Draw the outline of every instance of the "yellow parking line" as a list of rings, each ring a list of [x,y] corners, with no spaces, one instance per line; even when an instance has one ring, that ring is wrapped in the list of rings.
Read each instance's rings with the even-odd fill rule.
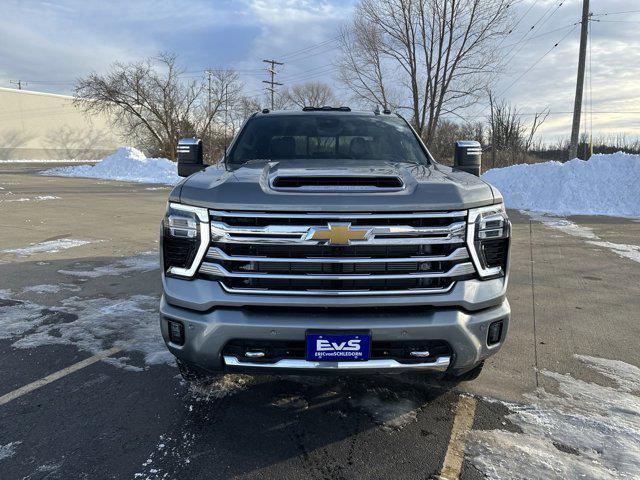
[[[79,362],[19,388],[0,397],[0,405],[3,405],[19,397],[57,380],[63,377],[88,366],[121,351],[122,347],[113,347]]]
[[[442,480],[458,480],[461,471],[464,455],[466,438],[472,426],[476,407],[476,401],[473,397],[462,395],[459,398],[456,408],[450,439],[439,478]]]

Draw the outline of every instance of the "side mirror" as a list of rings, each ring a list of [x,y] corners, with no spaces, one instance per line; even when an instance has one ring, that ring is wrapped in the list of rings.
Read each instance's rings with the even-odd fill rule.
[[[190,176],[192,174],[205,169],[206,167],[203,162],[203,157],[202,140],[195,138],[187,138],[179,140],[177,148],[178,160],[178,175],[184,177]]]
[[[470,173],[477,176],[480,176],[481,168],[481,164],[482,148],[479,142],[475,141],[455,141],[454,168]]]

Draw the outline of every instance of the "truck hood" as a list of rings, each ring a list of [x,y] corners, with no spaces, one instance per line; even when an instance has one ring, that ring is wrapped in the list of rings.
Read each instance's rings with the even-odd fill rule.
[[[221,166],[212,166],[189,177],[175,188],[171,195],[171,200],[193,205],[224,210],[330,212],[417,211],[434,211],[464,209],[493,204],[498,201],[491,186],[476,176],[437,164],[425,166],[408,163],[346,160],[342,165],[332,166],[325,162],[301,160],[265,161],[250,161],[234,171]],[[335,189],[320,187],[310,190],[280,189],[273,186],[274,179],[281,177],[293,177],[304,180],[308,177],[342,177],[378,177],[392,177],[401,179],[402,187],[394,189],[378,189],[360,188],[343,190],[338,193]]]

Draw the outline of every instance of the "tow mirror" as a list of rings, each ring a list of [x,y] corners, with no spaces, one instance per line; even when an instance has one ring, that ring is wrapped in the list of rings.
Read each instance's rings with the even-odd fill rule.
[[[459,141],[455,142],[454,167],[459,170],[467,172],[480,177],[481,167],[482,148],[479,142],[475,141],[470,141]]]
[[[203,157],[202,140],[195,138],[186,138],[179,140],[177,148],[178,160],[178,175],[184,177],[192,175],[192,174],[205,169],[206,167],[203,162]]]

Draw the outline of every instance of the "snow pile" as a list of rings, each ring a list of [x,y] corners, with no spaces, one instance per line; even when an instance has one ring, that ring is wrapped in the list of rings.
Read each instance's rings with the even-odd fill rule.
[[[522,164],[509,167],[489,170],[482,178],[498,188],[504,197],[506,206],[510,208],[551,213],[558,215],[603,215],[627,217],[640,217],[640,182],[640,155],[633,155],[620,152],[612,154],[595,154],[587,161],[575,159],[565,163],[554,161],[535,164]]]
[[[44,175],[75,177],[80,177],[145,183],[176,184],[180,179],[177,173],[177,164],[165,158],[148,158],[138,149],[131,147],[120,147],[115,153],[103,159],[94,165],[81,165],[56,168],[45,171]]]

